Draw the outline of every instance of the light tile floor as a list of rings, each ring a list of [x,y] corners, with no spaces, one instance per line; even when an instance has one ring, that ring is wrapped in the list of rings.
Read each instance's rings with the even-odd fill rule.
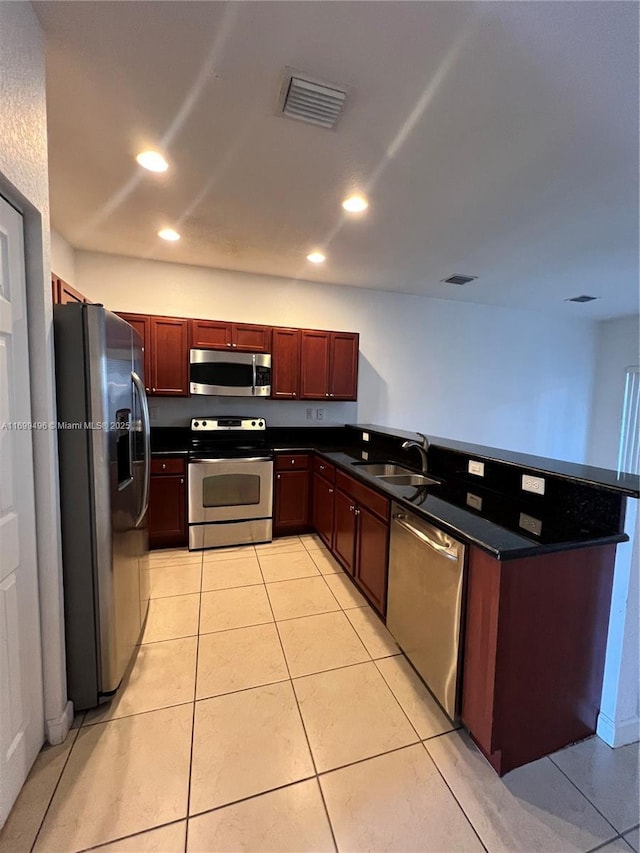
[[[464,732],[454,729],[399,651],[392,638],[316,536],[302,536],[258,546],[199,553],[164,551],[152,554],[152,598],[144,638],[118,697],[109,705],[79,716],[64,745],[43,749],[0,836],[0,853],[72,853],[93,848],[106,853],[156,853],[352,851],[438,851],[503,851],[527,853],[601,850],[610,853],[638,851],[638,744],[612,750],[595,737],[498,778]]]

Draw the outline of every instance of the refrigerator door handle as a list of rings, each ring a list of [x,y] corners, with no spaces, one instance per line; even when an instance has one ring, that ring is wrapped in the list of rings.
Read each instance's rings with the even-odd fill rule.
[[[144,477],[143,492],[140,511],[134,525],[138,527],[142,521],[147,511],[149,502],[150,460],[150,421],[147,400],[144,385],[135,371],[132,371],[131,376],[132,381],[138,395],[140,402],[142,420],[144,443]]]

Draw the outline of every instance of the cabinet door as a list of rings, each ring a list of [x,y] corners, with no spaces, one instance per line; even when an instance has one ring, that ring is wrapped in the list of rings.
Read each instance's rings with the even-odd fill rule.
[[[232,347],[242,351],[257,352],[269,352],[271,341],[271,327],[251,324],[233,324],[232,331]]]
[[[358,538],[356,568],[356,580],[367,598],[371,602],[381,615],[385,614],[387,590],[388,570],[388,537],[389,531],[388,524],[382,521],[362,506],[358,516]]]
[[[300,353],[301,334],[299,329],[274,328],[272,332],[272,397],[282,399],[296,399],[299,393]]]
[[[151,394],[165,396],[188,396],[188,320],[163,317],[150,317],[151,341]]]
[[[57,278],[57,301],[59,304],[78,303],[85,303],[89,302],[84,295],[61,279]]]
[[[56,276],[52,274],[51,276],[52,296],[52,304],[59,304],[59,280]]]
[[[349,573],[353,576],[354,572],[356,546],[356,529],[357,517],[355,513],[356,508],[353,499],[341,491],[335,490],[335,518],[333,551],[338,556]]]
[[[359,335],[355,333],[331,333],[331,371],[329,393],[330,398],[338,400],[357,400],[358,357]]]
[[[150,317],[146,315],[132,314],[118,312],[118,315],[132,326],[135,331],[139,334],[143,341],[144,363],[144,381],[146,392],[151,394],[150,337]]]
[[[185,545],[187,540],[185,503],[186,499],[185,477],[178,475],[156,475],[151,477],[150,484],[149,511],[149,540],[151,548]]]
[[[301,335],[301,360],[300,383],[300,399],[318,399],[328,397],[329,387],[330,333],[320,331],[302,330]]]
[[[313,480],[314,484],[313,499],[313,507],[312,522],[315,529],[329,548],[333,548],[334,508],[334,487],[321,476],[315,475]]]
[[[287,533],[303,532],[308,529],[309,517],[309,470],[278,471],[275,478],[274,525],[274,534],[279,535]]]
[[[190,320],[190,328],[191,348],[216,349],[226,349],[232,347],[232,324],[227,322],[198,320]]]

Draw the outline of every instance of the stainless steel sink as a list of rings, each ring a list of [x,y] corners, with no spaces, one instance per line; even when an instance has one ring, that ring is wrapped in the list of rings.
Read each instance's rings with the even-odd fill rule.
[[[410,469],[393,463],[353,463],[359,468],[371,475],[378,477],[404,475],[410,475],[415,474]]]
[[[392,486],[415,486],[438,485],[438,481],[422,474],[414,473],[404,473],[406,474],[384,475],[377,475],[377,479],[381,480]]]

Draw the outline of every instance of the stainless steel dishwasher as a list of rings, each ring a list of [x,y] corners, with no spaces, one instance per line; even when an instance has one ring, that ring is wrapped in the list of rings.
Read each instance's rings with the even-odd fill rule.
[[[393,502],[390,542],[389,579],[387,613],[387,627],[451,719],[458,716],[458,695],[461,625],[465,546],[418,516]]]

